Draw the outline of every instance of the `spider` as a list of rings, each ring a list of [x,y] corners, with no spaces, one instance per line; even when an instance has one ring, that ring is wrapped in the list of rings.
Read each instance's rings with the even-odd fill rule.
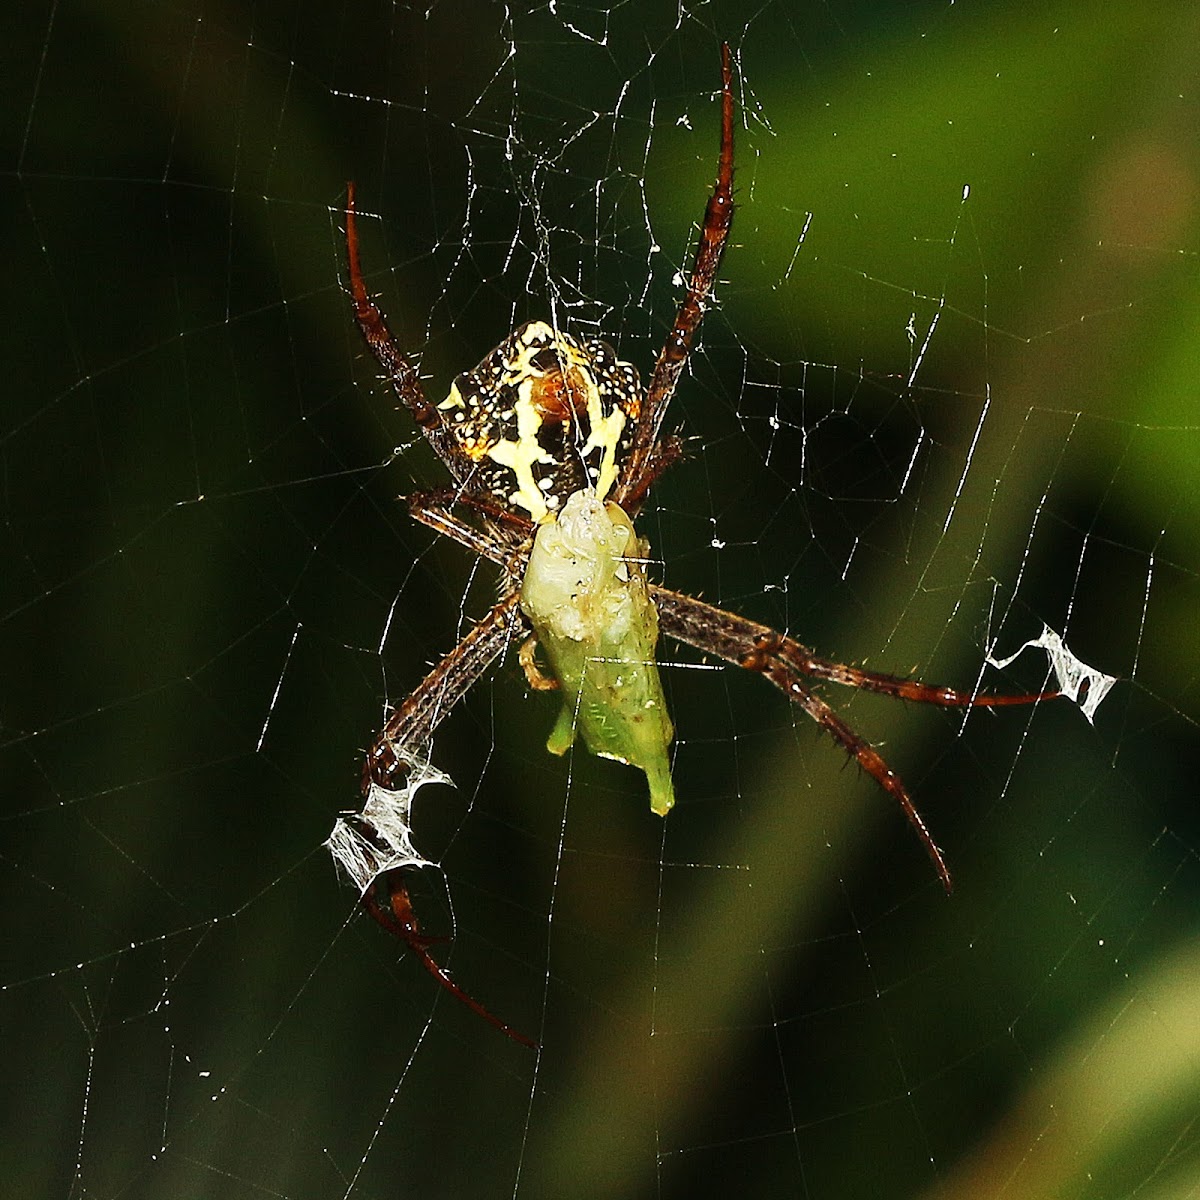
[[[430,953],[435,940],[421,933],[405,880],[410,869],[424,862],[411,846],[408,812],[416,786],[440,775],[428,765],[428,746],[439,723],[513,641],[524,638],[519,657],[531,688],[561,691],[564,703],[547,748],[563,755],[579,734],[592,752],[634,765],[646,772],[652,809],[664,816],[674,802],[667,750],[673,735],[654,661],[660,633],[766,678],[834,739],[900,806],[948,893],[953,885],[945,859],[898,774],[813,689],[824,681],[939,706],[988,707],[1034,703],[1060,694],[980,695],[857,668],[822,658],[787,634],[648,581],[642,566],[649,552],[632,527],[653,483],[683,452],[679,436],[661,432],[667,410],[710,299],[733,219],[733,96],[729,46],[722,46],[721,129],[716,181],[704,214],[688,288],[644,390],[636,370],[600,339],[581,339],[538,320],[520,326],[473,369],[459,376],[439,405],[428,402],[416,367],[397,346],[363,280],[353,182],[347,188],[345,232],[354,320],[386,379],[450,473],[451,489],[407,496],[411,516],[501,568],[500,599],[394,710],[367,752],[362,774],[363,810],[347,816],[368,866],[358,874],[365,907],[380,924],[401,938],[441,986],[508,1036],[531,1047],[535,1042],[503,1023],[455,984]],[[380,813],[393,813],[390,830]]]

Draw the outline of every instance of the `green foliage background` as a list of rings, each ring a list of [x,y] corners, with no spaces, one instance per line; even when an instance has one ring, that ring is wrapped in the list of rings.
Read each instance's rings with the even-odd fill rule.
[[[680,1195],[1163,1197],[1195,1194],[1200,1071],[1196,769],[1198,271],[1197,19],[1192,6],[799,4],[542,8],[60,0],[11,8],[4,22],[8,372],[0,429],[4,525],[0,778],[3,782],[0,1177],[11,1196]],[[447,873],[421,900],[463,985],[544,1045],[537,1060],[460,1011],[354,911],[321,846],[387,699],[399,700],[490,596],[464,555],[410,526],[395,494],[439,482],[435,464],[374,382],[347,313],[338,210],[348,178],[361,188],[371,284],[437,388],[555,296],[563,315],[598,321],[627,357],[648,364],[663,334],[715,160],[717,48],[731,41],[739,67],[738,215],[720,299],[678,404],[694,453],[658,490],[645,526],[670,582],[780,625],[835,657],[971,685],[991,636],[1004,654],[1051,623],[1082,658],[1123,679],[1092,727],[1067,703],[967,722],[861,698],[848,711],[907,779],[949,855],[959,887],[947,902],[900,818],[758,680],[668,671],[678,730],[678,809],[665,829],[618,767],[542,753],[552,715],[505,665],[448,724],[435,753],[459,787],[429,800],[425,838]],[[1039,665],[1023,660],[1002,686],[1037,688]],[[899,488],[919,428],[924,448],[908,487]]]

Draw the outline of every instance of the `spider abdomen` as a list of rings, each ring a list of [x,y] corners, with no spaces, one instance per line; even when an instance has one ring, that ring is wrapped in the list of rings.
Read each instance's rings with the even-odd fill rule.
[[[570,494],[591,487],[603,498],[612,487],[630,443],[642,400],[637,370],[600,339],[580,340],[539,320],[521,325],[474,368],[458,376],[438,410],[445,414],[451,434],[474,465],[466,487],[473,493],[485,495],[503,506],[522,510],[536,522],[560,510]]]

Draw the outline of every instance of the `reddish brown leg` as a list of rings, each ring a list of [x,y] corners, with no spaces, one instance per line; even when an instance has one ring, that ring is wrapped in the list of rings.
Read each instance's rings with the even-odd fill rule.
[[[947,894],[953,890],[953,882],[942,852],[935,842],[929,829],[916,807],[900,777],[874,748],[796,677],[794,670],[788,664],[772,654],[767,639],[763,639],[764,644],[757,647],[737,662],[739,666],[763,674],[838,742],[853,759],[897,801],[908,821],[921,841]]]
[[[651,584],[650,591],[658,611],[662,633],[739,666],[763,674],[845,749],[874,780],[897,801],[925,848],[947,893],[953,882],[943,856],[898,774],[890,768],[881,755],[820,699],[800,677],[823,680],[914,701],[952,707],[991,707],[1029,703],[1057,698],[1061,693],[1049,692],[1015,695],[973,694],[880,673],[865,671],[816,656],[809,648],[760,624],[693,598]]]
[[[612,499],[628,511],[635,510],[652,478],[668,463],[664,462],[649,474],[666,411],[705,311],[715,280],[732,222],[734,207],[732,193],[734,164],[732,71],[729,45],[722,44],[722,123],[717,175],[701,227],[689,287],[655,365],[630,450]]]
[[[527,519],[500,507],[487,499],[453,491],[440,491],[425,493],[412,493],[406,497],[411,517],[458,542],[478,555],[508,569],[514,552],[533,535],[536,526]],[[467,507],[483,515],[493,523],[490,531],[484,532],[467,523],[452,510]]]
[[[449,429],[443,422],[438,409],[427,401],[416,369],[407,357],[398,349],[381,312],[367,292],[361,267],[355,201],[355,184],[351,181],[347,185],[346,220],[346,240],[354,318],[368,347],[379,364],[402,405],[412,414],[422,432],[459,483],[462,458]]]
[[[967,692],[883,673],[869,671],[822,658],[801,644],[776,633],[771,633],[775,641],[770,650],[797,670],[810,677],[904,699],[946,707],[993,707],[1023,705],[1057,698],[1062,694],[1058,691],[1018,694],[1000,694]]]
[[[518,607],[518,597],[515,593],[491,609],[450,652],[429,673],[403,704],[392,712],[366,755],[361,780],[362,796],[367,797],[373,784],[392,792],[399,790],[409,769],[410,760],[425,751],[436,728],[454,706],[478,680],[493,660],[503,652],[521,624]]]
[[[363,906],[382,927],[402,940],[437,982],[473,1012],[511,1039],[536,1050],[537,1043],[501,1021],[455,983],[433,957],[428,947],[444,939],[422,935],[400,868],[383,873],[374,880],[363,897]]]

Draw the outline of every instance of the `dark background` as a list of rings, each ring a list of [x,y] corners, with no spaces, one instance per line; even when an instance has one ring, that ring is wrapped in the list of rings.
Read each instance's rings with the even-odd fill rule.
[[[621,7],[64,1],[10,8],[2,27],[7,370],[0,424],[3,550],[0,607],[1,1185],[12,1196],[996,1195],[1105,1197],[1195,1194],[1200,1070],[1197,829],[1198,221],[1196,18],[1188,4],[1117,15],[1100,5],[795,4]],[[544,1047],[539,1057],[506,1041],[452,1000],[358,910],[322,847],[337,812],[354,804],[361,754],[383,718],[492,599],[491,572],[407,520],[396,494],[441,482],[436,463],[376,381],[348,313],[340,223],[347,179],[357,180],[368,281],[437,395],[521,320],[554,314],[648,370],[670,320],[715,163],[719,42],[733,44],[738,86],[737,219],[721,287],[672,415],[693,441],[642,519],[664,581],[782,627],[834,657],[970,687],[1038,689],[1045,661],[1030,651],[1002,675],[981,666],[1053,626],[1083,660],[1121,678],[1091,727],[1070,703],[962,717],[826,691],[906,778],[956,873],[950,901],[891,803],[759,679],[669,665],[680,804],[665,825],[648,812],[637,776],[610,763],[544,754],[555,707],[505,661],[439,732],[433,759],[455,779],[418,800],[420,846],[445,872],[427,872],[420,910],[459,982]]]

